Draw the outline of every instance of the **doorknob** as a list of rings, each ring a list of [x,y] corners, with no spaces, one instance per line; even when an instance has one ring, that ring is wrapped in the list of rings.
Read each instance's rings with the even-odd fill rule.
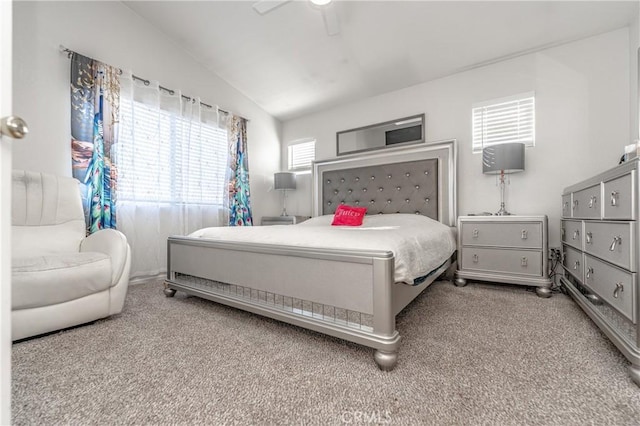
[[[22,139],[28,132],[28,128],[26,122],[22,118],[13,116],[9,116],[7,117],[3,117],[0,121],[0,135],[5,135],[17,139]]]

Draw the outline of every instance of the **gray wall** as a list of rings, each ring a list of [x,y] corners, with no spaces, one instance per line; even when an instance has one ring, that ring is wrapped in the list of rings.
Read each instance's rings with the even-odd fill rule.
[[[317,140],[317,160],[335,157],[335,132],[421,113],[426,113],[425,139],[432,141],[456,138],[459,145],[458,212],[462,215],[474,212],[497,211],[499,207],[499,192],[495,177],[482,174],[481,155],[471,153],[471,107],[476,102],[534,91],[536,95],[536,147],[526,149],[526,172],[511,175],[506,196],[508,210],[517,214],[545,214],[549,216],[551,246],[559,246],[560,196],[563,188],[616,165],[625,145],[633,141],[630,105],[637,100],[631,88],[631,66],[630,47],[633,29],[627,27],[618,30],[463,72],[451,76],[338,107],[283,123],[283,149],[288,141],[311,137]],[[299,189],[290,195],[289,210],[296,214],[309,214],[311,210],[310,175],[299,177]],[[283,164],[286,164],[286,150],[282,149]]]

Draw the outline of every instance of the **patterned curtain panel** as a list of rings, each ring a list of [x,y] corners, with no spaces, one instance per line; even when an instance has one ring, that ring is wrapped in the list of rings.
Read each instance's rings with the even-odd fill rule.
[[[228,181],[227,189],[228,195],[225,200],[228,202],[229,226],[253,226],[250,202],[249,173],[247,146],[247,133],[246,128],[247,120],[239,116],[231,115],[228,119],[229,163],[227,182]]]
[[[72,165],[73,176],[81,182],[82,195],[88,232],[92,233],[104,228],[116,228],[116,215],[115,202],[117,171],[111,160],[111,148],[116,142],[119,111],[120,84],[119,79],[120,70],[90,58],[74,53],[71,59],[71,109]]]

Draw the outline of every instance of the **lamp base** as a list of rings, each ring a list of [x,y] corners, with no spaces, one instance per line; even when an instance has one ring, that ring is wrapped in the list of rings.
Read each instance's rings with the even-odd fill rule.
[[[287,194],[287,190],[285,189],[281,191],[283,191],[283,208],[282,212],[280,216],[288,216],[286,209]]]
[[[501,199],[500,207],[499,211],[494,214],[500,216],[513,215],[507,211],[505,207],[504,197],[505,187],[505,175],[503,170],[502,169],[500,176],[500,201]]]
[[[495,215],[500,216],[514,215],[512,213],[508,212],[505,208],[505,207],[504,203],[501,203],[501,206],[498,212],[495,213]]]

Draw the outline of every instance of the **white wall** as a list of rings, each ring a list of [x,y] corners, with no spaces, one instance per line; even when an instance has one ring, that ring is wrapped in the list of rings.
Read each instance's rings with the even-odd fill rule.
[[[630,135],[631,139],[640,139],[640,71],[639,67],[640,53],[640,9],[638,15],[630,27],[629,53],[630,59],[630,93],[632,94],[630,98]]]
[[[57,49],[60,45],[120,68],[132,70],[136,75],[160,82],[163,86],[182,91],[185,95],[198,96],[205,102],[226,109],[250,119],[248,126],[249,158],[254,219],[257,224],[262,215],[278,214],[279,206],[277,194],[266,192],[272,184],[273,173],[280,169],[280,122],[271,116],[214,74],[208,71],[156,29],[120,2],[42,2],[14,2],[14,66],[14,112],[27,120],[30,130],[28,138],[14,146],[14,167],[71,176],[70,96],[69,91],[70,60]]]
[[[471,106],[476,102],[532,91],[536,93],[536,147],[526,149],[526,172],[512,175],[507,192],[507,209],[515,214],[545,214],[549,216],[551,246],[559,246],[559,222],[561,211],[561,193],[563,188],[616,165],[626,144],[630,143],[630,91],[629,28],[619,30],[456,74],[451,76],[338,107],[283,123],[283,145],[290,141],[308,137],[317,138],[316,160],[335,158],[335,132],[426,112],[426,138],[430,141],[458,139],[458,212],[462,215],[474,212],[497,211],[499,207],[499,193],[495,177],[481,174],[481,154],[471,154]],[[310,175],[299,177],[298,190],[291,194],[289,210],[297,214],[311,214]],[[286,150],[282,149],[283,165],[286,164]]]

